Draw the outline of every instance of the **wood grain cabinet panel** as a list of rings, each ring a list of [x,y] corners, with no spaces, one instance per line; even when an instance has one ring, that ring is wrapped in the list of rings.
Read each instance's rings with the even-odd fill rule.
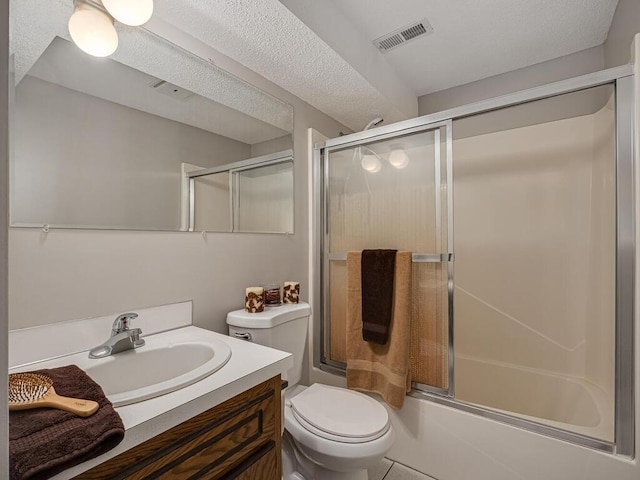
[[[230,476],[229,480],[233,479],[240,480],[250,480],[267,478],[271,479],[280,478],[277,471],[277,454],[275,448],[272,448],[256,461],[252,463],[245,469],[238,471],[237,476]]]
[[[275,377],[139,445],[76,477],[75,480],[167,480],[226,479],[279,480],[281,476],[281,458],[280,447],[281,416],[280,377]]]

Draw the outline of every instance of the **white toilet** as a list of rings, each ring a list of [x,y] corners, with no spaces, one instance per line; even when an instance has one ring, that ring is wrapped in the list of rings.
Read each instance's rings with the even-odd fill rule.
[[[311,311],[309,304],[301,303],[266,308],[262,313],[249,313],[244,310],[239,310],[228,313],[229,335],[288,352],[293,355],[294,366],[282,376],[289,384],[283,395],[284,414],[283,457],[283,480],[368,480],[367,469],[378,464],[393,445],[394,435],[387,411],[381,404],[366,395],[346,389],[318,384],[307,387],[298,385],[301,376],[303,355],[307,337],[308,319]]]

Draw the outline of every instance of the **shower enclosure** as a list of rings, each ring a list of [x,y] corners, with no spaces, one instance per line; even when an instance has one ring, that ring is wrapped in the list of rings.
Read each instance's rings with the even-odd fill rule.
[[[316,294],[322,311],[316,324],[315,364],[332,373],[345,372],[346,252],[352,250],[388,248],[413,252],[411,359],[413,387],[411,394],[582,445],[628,456],[633,452],[633,275],[634,269],[632,76],[629,68],[621,67],[389,126],[326,141],[315,149],[317,269],[321,273]]]

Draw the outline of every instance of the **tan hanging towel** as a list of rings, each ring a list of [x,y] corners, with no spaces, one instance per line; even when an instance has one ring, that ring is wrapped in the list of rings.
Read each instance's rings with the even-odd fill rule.
[[[391,407],[401,408],[406,394],[411,389],[410,360],[411,295],[412,287],[412,255],[409,251],[396,253],[393,295],[393,310],[389,334],[389,340],[384,346],[364,341],[362,337],[363,320],[362,313],[361,252],[349,252],[347,256],[347,344],[346,348],[347,368],[347,386],[352,389],[380,394]]]

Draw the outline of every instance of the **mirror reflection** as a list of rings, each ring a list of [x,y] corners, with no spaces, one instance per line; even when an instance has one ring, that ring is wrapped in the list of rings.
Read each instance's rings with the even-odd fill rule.
[[[66,23],[74,8],[71,1],[41,2],[11,1],[12,36],[11,49],[15,67],[15,87],[10,126],[11,138],[11,226],[20,226],[188,231],[293,232],[292,108],[224,71],[141,28],[119,27],[119,49],[109,58],[98,58],[87,55],[69,40]],[[188,175],[198,171],[209,171],[209,175]]]
[[[289,150],[226,166],[207,169],[194,170],[192,165],[188,166],[189,189],[188,220],[190,231],[221,230],[229,230],[235,232],[256,232],[271,233],[278,232],[293,233],[293,152]]]

